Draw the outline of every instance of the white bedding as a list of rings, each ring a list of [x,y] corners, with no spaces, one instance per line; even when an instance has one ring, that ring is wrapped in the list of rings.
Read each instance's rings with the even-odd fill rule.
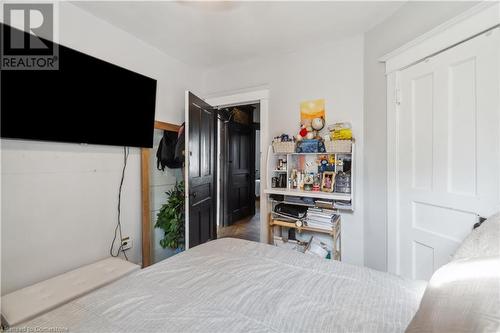
[[[199,246],[140,271],[23,324],[17,327],[50,327],[67,328],[71,332],[371,332],[403,332],[416,312],[426,284],[403,279],[394,275],[314,257],[264,244],[235,239],[225,238]]]
[[[418,333],[422,332],[431,333],[449,332],[458,333],[466,333],[470,332],[479,333],[485,333],[500,332],[500,256],[495,256],[478,258],[467,258],[453,261],[437,270],[432,277],[422,299],[420,307],[405,333]]]

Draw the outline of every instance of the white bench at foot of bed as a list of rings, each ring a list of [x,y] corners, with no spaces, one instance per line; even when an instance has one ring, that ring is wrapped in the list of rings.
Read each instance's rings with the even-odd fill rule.
[[[132,272],[140,269],[140,266],[118,258],[111,257],[95,263],[76,269],[55,277],[16,291],[1,297],[1,311],[3,319],[6,323],[3,325],[16,325],[55,308],[114,281]]]

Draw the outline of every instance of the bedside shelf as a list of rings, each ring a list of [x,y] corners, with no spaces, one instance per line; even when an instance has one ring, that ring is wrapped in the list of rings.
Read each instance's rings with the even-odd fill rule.
[[[351,152],[337,153],[297,153],[293,152],[287,153],[274,153],[272,146],[269,146],[267,154],[268,155],[266,168],[267,172],[267,177],[264,189],[264,194],[275,194],[288,196],[303,197],[319,199],[324,199],[336,201],[349,201],[352,203],[347,207],[337,207],[337,209],[351,212],[355,210],[354,203],[355,193],[354,195],[355,185],[355,144],[352,143]],[[289,183],[289,178],[292,174],[292,170],[297,167],[298,163],[301,164],[300,169],[307,173],[314,172],[312,164],[319,155],[335,155],[335,160],[339,155],[343,160],[345,156],[350,161],[351,193],[335,192],[309,191],[305,191],[302,189],[292,189]],[[287,187],[281,188],[275,188],[271,187],[273,177],[281,177],[285,174],[287,177],[286,183]],[[286,170],[277,169],[279,160],[286,157]],[[336,164],[333,171],[338,172],[339,165]],[[342,165],[340,170],[342,171]]]
[[[293,229],[300,233],[315,234],[322,242],[326,242],[329,249],[331,245],[333,259],[341,260],[341,219],[334,225],[325,229],[304,225],[299,227],[285,218],[280,218],[273,213],[276,205],[282,203],[310,208],[323,206],[317,200],[326,200],[334,202],[332,208],[341,218],[345,214],[350,214],[354,212],[355,184],[355,144],[353,143],[350,153],[275,153],[270,145],[267,152],[267,160],[265,169],[267,175],[263,190],[267,204],[267,222],[272,236],[270,241],[274,241],[275,230],[283,233],[283,229]],[[350,162],[344,170],[344,163],[336,163],[329,167],[329,171],[340,172],[350,172],[350,193],[314,191],[305,191],[301,189],[293,189],[289,179],[295,169],[304,174],[316,174],[318,170],[318,155],[328,155],[329,160],[334,155],[335,161],[340,160]],[[273,178],[279,178],[281,185],[288,187],[280,188],[272,188]],[[296,202],[293,197],[311,198],[310,203]],[[274,194],[284,196],[283,200],[277,201],[269,196]],[[279,169],[283,162],[286,157],[286,170]],[[335,206],[341,200],[346,207]],[[283,175],[288,177],[283,185]],[[323,207],[329,206],[324,203]],[[293,198],[285,198],[289,196]]]
[[[315,198],[321,199],[340,200],[351,200],[351,194],[347,193],[337,193],[333,192],[331,193],[327,192],[313,191],[307,191],[288,189],[284,189],[272,188],[270,189],[265,189],[263,193],[270,194],[274,194],[290,196],[295,196]]]

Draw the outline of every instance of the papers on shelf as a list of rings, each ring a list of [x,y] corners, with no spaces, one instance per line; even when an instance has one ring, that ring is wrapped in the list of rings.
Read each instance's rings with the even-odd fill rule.
[[[304,197],[292,196],[285,195],[284,197],[284,201],[290,203],[294,203],[304,205],[314,205],[314,203],[315,203],[313,198]]]
[[[330,253],[325,244],[316,238],[312,237],[305,252],[307,254],[321,257],[322,258],[327,258],[328,254]]]
[[[304,253],[305,252],[308,245],[308,242],[298,241],[299,240],[282,239],[284,238],[275,235],[273,240],[275,246],[292,250],[296,250],[296,251]]]
[[[351,201],[336,201],[334,204],[334,208],[341,209],[352,209],[352,205]]]
[[[318,208],[333,209],[334,207],[334,201],[332,200],[328,200],[324,199],[324,200],[317,199],[315,202],[315,204]]]

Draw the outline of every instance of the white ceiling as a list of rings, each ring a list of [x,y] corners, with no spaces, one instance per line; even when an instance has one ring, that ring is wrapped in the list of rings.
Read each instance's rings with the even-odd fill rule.
[[[374,2],[370,1],[360,2],[192,2],[181,1],[163,2],[127,1],[123,2],[107,1],[74,2],[79,7],[130,33],[170,55],[186,63],[199,66],[213,66],[246,60],[250,58],[293,51],[299,48],[308,47],[365,32],[394,13],[405,2]]]

